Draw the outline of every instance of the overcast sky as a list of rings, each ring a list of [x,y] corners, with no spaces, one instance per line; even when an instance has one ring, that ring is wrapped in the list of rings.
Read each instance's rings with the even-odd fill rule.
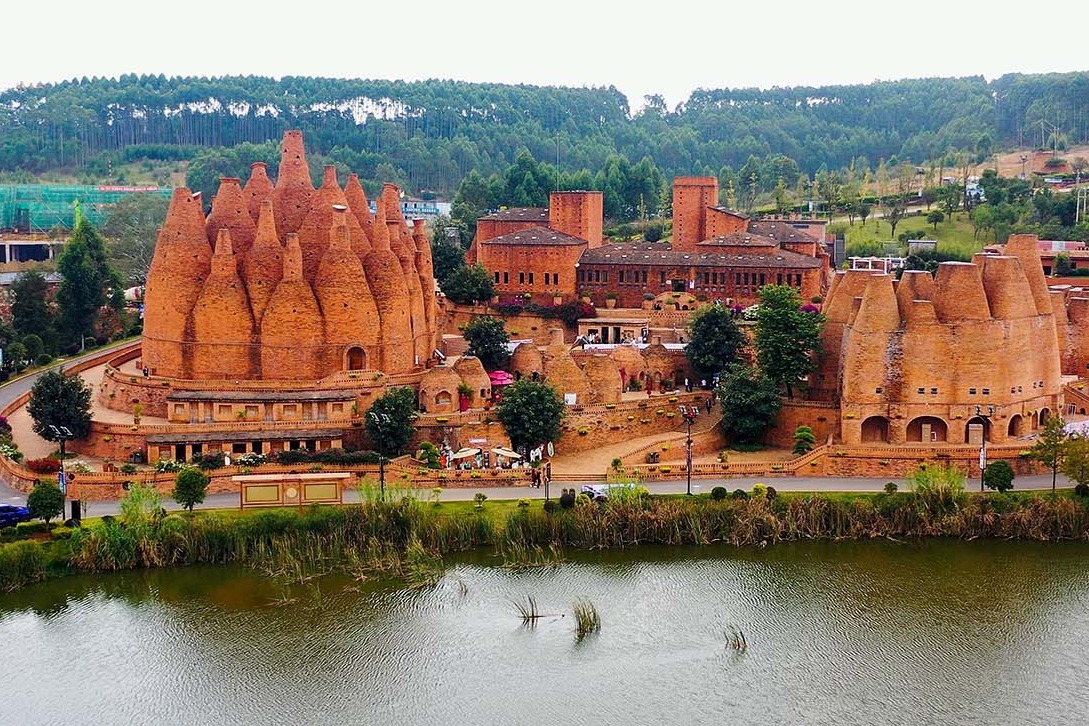
[[[617,87],[636,110],[648,94],[661,94],[671,109],[696,89],[863,84],[879,80],[983,75],[988,81],[1007,73],[1088,71],[1089,2],[1061,0],[1035,6],[1017,5],[1016,16],[1005,10],[1008,4],[945,0],[917,0],[901,3],[846,0],[674,0],[663,2],[563,0],[529,3],[512,0],[427,0],[373,3],[366,0],[289,3],[279,0],[191,3],[121,0],[106,3],[17,0],[3,8],[4,43],[0,46],[0,88],[128,73],[175,76],[282,75],[411,80],[434,79],[582,87]]]

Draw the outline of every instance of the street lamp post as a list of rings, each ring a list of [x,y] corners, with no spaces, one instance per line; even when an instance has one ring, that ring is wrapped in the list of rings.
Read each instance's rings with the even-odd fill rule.
[[[58,485],[63,495],[67,495],[67,486],[66,473],[64,468],[65,458],[65,444],[66,440],[70,440],[74,437],[70,429],[65,426],[58,426],[50,424],[48,427],[59,444],[60,462],[58,474]],[[74,504],[73,511],[79,511],[79,500],[73,500]]]
[[[995,410],[994,406],[988,406],[986,412],[982,405],[976,405],[975,408],[976,417],[983,419],[984,423],[979,457],[980,475],[980,488],[981,494],[984,490],[985,482],[985,473],[987,466],[987,459],[986,448],[987,438],[991,423],[989,418],[994,415]]]
[[[696,414],[696,408],[682,405],[678,409],[686,423],[687,430],[686,435],[686,470],[687,482],[686,493],[692,495],[691,486],[692,448],[693,442],[691,436],[691,427]]]
[[[377,452],[379,460],[380,496],[380,500],[384,502],[385,498],[385,471],[384,467],[386,458],[381,452]],[[381,426],[382,424],[389,425],[391,420],[388,414],[380,413],[369,411],[368,416],[375,422],[376,426]]]

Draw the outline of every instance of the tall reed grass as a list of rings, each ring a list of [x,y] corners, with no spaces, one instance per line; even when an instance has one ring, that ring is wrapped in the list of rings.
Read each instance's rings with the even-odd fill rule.
[[[718,542],[747,546],[806,539],[943,537],[1061,540],[1089,538],[1089,510],[1082,500],[1049,495],[972,493],[927,483],[913,491],[867,495],[788,495],[717,500],[704,497],[613,496],[605,503],[586,503],[550,514],[537,506],[521,507],[502,515],[499,510],[432,506],[408,496],[378,498],[352,505],[234,512],[108,517],[72,531],[70,538],[43,545],[31,540],[0,546],[0,588],[13,589],[63,571],[97,571],[210,563],[248,563],[270,574],[300,580],[336,569],[361,577],[380,572],[422,586],[434,586],[442,576],[444,554],[492,546],[509,567],[549,566],[561,561],[563,550],[627,547],[641,544],[696,545]]]

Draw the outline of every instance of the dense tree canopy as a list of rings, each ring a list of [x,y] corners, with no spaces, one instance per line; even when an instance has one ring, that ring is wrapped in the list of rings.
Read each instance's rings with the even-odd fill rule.
[[[736,362],[731,364],[721,373],[719,385],[716,389],[716,396],[722,407],[723,418],[721,425],[723,432],[731,442],[744,443],[755,443],[760,441],[769,426],[775,421],[782,404],[775,382],[755,368]]]
[[[64,247],[57,264],[61,279],[57,294],[58,311],[57,326],[63,343],[81,344],[83,335],[94,335],[101,308],[108,303],[118,311],[124,306],[124,288],[119,274],[112,267],[107,258],[104,240],[86,218],[77,216],[77,221],[72,236]]]
[[[560,436],[562,420],[566,412],[563,401],[555,389],[547,383],[524,378],[505,388],[497,409],[497,416],[504,426],[515,448],[524,452],[539,445],[556,440]]]
[[[45,371],[34,383],[27,406],[34,432],[46,440],[57,441],[63,436],[67,439],[84,437],[89,433],[91,421],[91,389],[79,375],[65,375],[62,369]],[[65,428],[71,433],[70,437],[63,434]]]
[[[737,352],[745,345],[745,337],[737,324],[731,311],[724,306],[717,304],[701,306],[691,315],[687,324],[688,340],[685,350],[686,357],[698,373],[709,378],[717,374],[736,358]]]
[[[415,395],[412,389],[406,386],[391,388],[384,395],[376,399],[366,414],[366,429],[373,445],[378,452],[387,456],[395,456],[403,453],[415,432],[414,422],[418,416],[416,410]]]
[[[815,306],[803,305],[796,289],[783,285],[769,285],[760,289],[754,338],[758,364],[762,372],[791,398],[796,388],[804,387],[807,376],[815,369],[820,348],[824,319]]]
[[[479,358],[485,369],[491,371],[501,368],[506,364],[510,356],[507,346],[509,342],[509,336],[505,328],[504,320],[490,316],[483,316],[475,318],[466,325],[462,335],[469,344],[468,353]]]

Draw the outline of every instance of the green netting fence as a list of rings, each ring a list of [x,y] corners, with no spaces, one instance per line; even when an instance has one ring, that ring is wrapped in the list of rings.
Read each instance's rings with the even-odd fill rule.
[[[172,188],[149,186],[65,185],[0,184],[0,231],[40,234],[48,234],[56,229],[69,231],[74,227],[75,211],[78,202],[81,215],[95,225],[100,225],[117,202],[128,195],[142,193],[156,194],[169,198],[172,193]]]

